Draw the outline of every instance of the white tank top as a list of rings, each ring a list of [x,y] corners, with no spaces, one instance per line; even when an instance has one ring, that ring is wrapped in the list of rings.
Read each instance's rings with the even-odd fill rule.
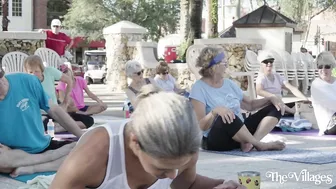
[[[104,126],[99,126],[105,128],[108,132],[110,140],[109,155],[106,174],[103,183],[97,189],[131,189],[128,185],[125,164],[124,137],[124,128],[126,124],[129,120],[116,120],[110,122]],[[172,182],[172,180],[167,178],[165,179],[159,179],[152,185],[147,189],[169,189]]]

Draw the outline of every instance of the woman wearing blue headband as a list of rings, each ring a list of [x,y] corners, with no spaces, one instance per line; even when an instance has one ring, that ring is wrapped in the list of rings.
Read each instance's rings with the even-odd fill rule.
[[[272,97],[261,99],[252,100],[243,94],[243,92],[234,82],[229,79],[224,78],[224,74],[227,66],[227,61],[223,52],[219,49],[209,47],[205,47],[201,52],[197,60],[196,66],[201,68],[199,72],[202,78],[194,84],[191,91],[190,98],[196,113],[200,126],[203,131],[203,141],[202,146],[204,149],[218,151],[226,151],[241,148],[241,151],[248,152],[255,148],[260,151],[271,150],[281,150],[285,147],[284,143],[279,141],[266,143],[259,141],[271,131],[278,122],[284,111],[284,104],[276,97]],[[258,110],[258,112],[244,119],[241,113],[241,108],[251,112]]]

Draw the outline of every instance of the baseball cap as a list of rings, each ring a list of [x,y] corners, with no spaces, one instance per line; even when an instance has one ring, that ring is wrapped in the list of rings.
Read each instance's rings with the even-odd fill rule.
[[[51,23],[51,26],[61,26],[61,21],[58,19],[53,19]]]
[[[257,59],[259,62],[260,63],[264,61],[265,60],[273,59],[274,61],[274,57],[273,55],[270,51],[262,50],[260,51],[259,51]]]

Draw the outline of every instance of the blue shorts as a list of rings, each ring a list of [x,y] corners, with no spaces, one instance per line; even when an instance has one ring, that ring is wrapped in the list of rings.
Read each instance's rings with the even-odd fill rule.
[[[83,108],[79,109],[80,111],[85,112],[86,112],[89,107],[90,106],[85,105]]]

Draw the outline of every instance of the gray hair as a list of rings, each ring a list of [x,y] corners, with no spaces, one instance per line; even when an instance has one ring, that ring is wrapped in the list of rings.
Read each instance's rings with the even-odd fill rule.
[[[322,65],[332,65],[330,66],[335,67],[336,65],[335,57],[334,56],[331,52],[327,51],[324,51],[322,52],[317,56],[316,61],[317,66]]]
[[[142,150],[153,157],[160,158],[174,158],[192,154],[198,152],[201,142],[201,133],[197,118],[191,104],[187,98],[174,93],[170,93],[162,91],[158,88],[152,85],[145,85],[141,90],[141,91],[137,98],[137,107],[132,115],[132,120],[130,125],[130,129],[137,137]]]
[[[137,61],[133,60],[129,60],[131,61],[127,61],[125,65],[125,69],[126,75],[127,77],[131,77],[134,73],[140,71],[142,68],[141,64]]]

